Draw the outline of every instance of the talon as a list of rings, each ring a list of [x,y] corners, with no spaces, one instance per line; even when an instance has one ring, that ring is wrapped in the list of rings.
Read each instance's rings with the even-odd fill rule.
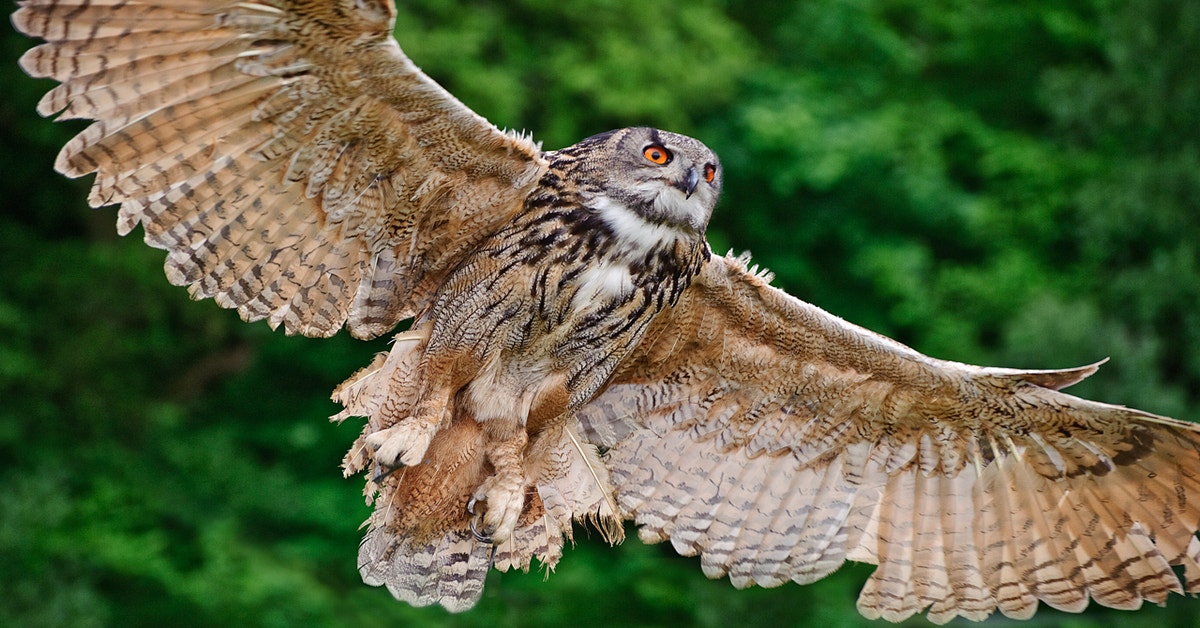
[[[393,466],[376,462],[377,473],[370,480],[376,484],[380,484],[387,478],[400,469],[404,468],[404,464],[400,464]]]
[[[480,532],[476,527],[475,518],[472,518],[469,522],[469,530],[476,540],[482,543],[488,544],[492,544],[493,540],[491,536]]]
[[[481,500],[472,494],[466,505],[466,510],[471,517],[469,521],[469,528],[471,533],[477,541],[488,544],[492,544],[492,535],[481,532],[476,525],[476,521],[482,519],[482,514],[476,512],[476,506]]]

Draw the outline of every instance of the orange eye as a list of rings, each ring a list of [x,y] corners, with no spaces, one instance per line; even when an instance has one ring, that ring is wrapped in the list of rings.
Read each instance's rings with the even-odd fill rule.
[[[716,168],[713,164],[709,164],[705,166],[704,173],[704,178],[706,182],[711,183],[715,180]]]
[[[672,158],[672,153],[660,145],[656,144],[651,144],[644,149],[643,154],[645,158],[653,163],[661,165],[668,163]]]

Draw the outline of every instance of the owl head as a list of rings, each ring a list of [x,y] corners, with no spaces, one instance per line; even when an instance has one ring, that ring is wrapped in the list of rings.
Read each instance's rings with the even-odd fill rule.
[[[573,147],[583,159],[580,170],[588,179],[589,188],[596,191],[588,204],[603,213],[610,224],[620,222],[622,229],[633,230],[639,227],[631,222],[644,221],[643,229],[669,230],[688,235],[703,235],[720,193],[722,174],[718,157],[700,141],[686,136],[646,127],[635,127],[615,130],[588,138]]]

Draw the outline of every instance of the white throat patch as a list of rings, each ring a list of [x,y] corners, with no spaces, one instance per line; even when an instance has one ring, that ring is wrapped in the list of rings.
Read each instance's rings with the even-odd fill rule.
[[[668,245],[675,240],[687,237],[686,233],[670,225],[651,223],[622,203],[603,195],[598,195],[588,201],[590,207],[597,211],[602,220],[612,229],[623,249],[622,253],[630,254],[635,257],[641,257],[654,248],[664,245]]]

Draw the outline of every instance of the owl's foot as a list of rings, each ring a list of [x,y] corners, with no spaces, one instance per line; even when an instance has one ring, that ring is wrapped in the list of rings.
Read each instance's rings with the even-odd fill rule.
[[[500,545],[512,536],[524,506],[523,482],[510,483],[500,479],[500,476],[494,476],[480,486],[468,503],[468,513],[472,515],[470,529],[475,538],[482,542]],[[486,506],[481,513],[478,505],[482,502]]]
[[[413,466],[422,462],[438,426],[433,422],[421,421],[413,417],[389,428],[370,434],[366,439],[366,445],[372,450],[376,462],[386,468],[393,469],[403,466]]]
[[[522,428],[515,435],[500,441],[493,441],[488,452],[488,458],[495,470],[494,474],[486,480],[477,488],[467,505],[468,512],[472,517],[470,523],[471,533],[480,541],[499,545],[505,542],[512,536],[525,505],[525,476],[523,466],[523,452],[528,438]],[[478,506],[481,501],[487,505],[485,511],[479,512]]]

